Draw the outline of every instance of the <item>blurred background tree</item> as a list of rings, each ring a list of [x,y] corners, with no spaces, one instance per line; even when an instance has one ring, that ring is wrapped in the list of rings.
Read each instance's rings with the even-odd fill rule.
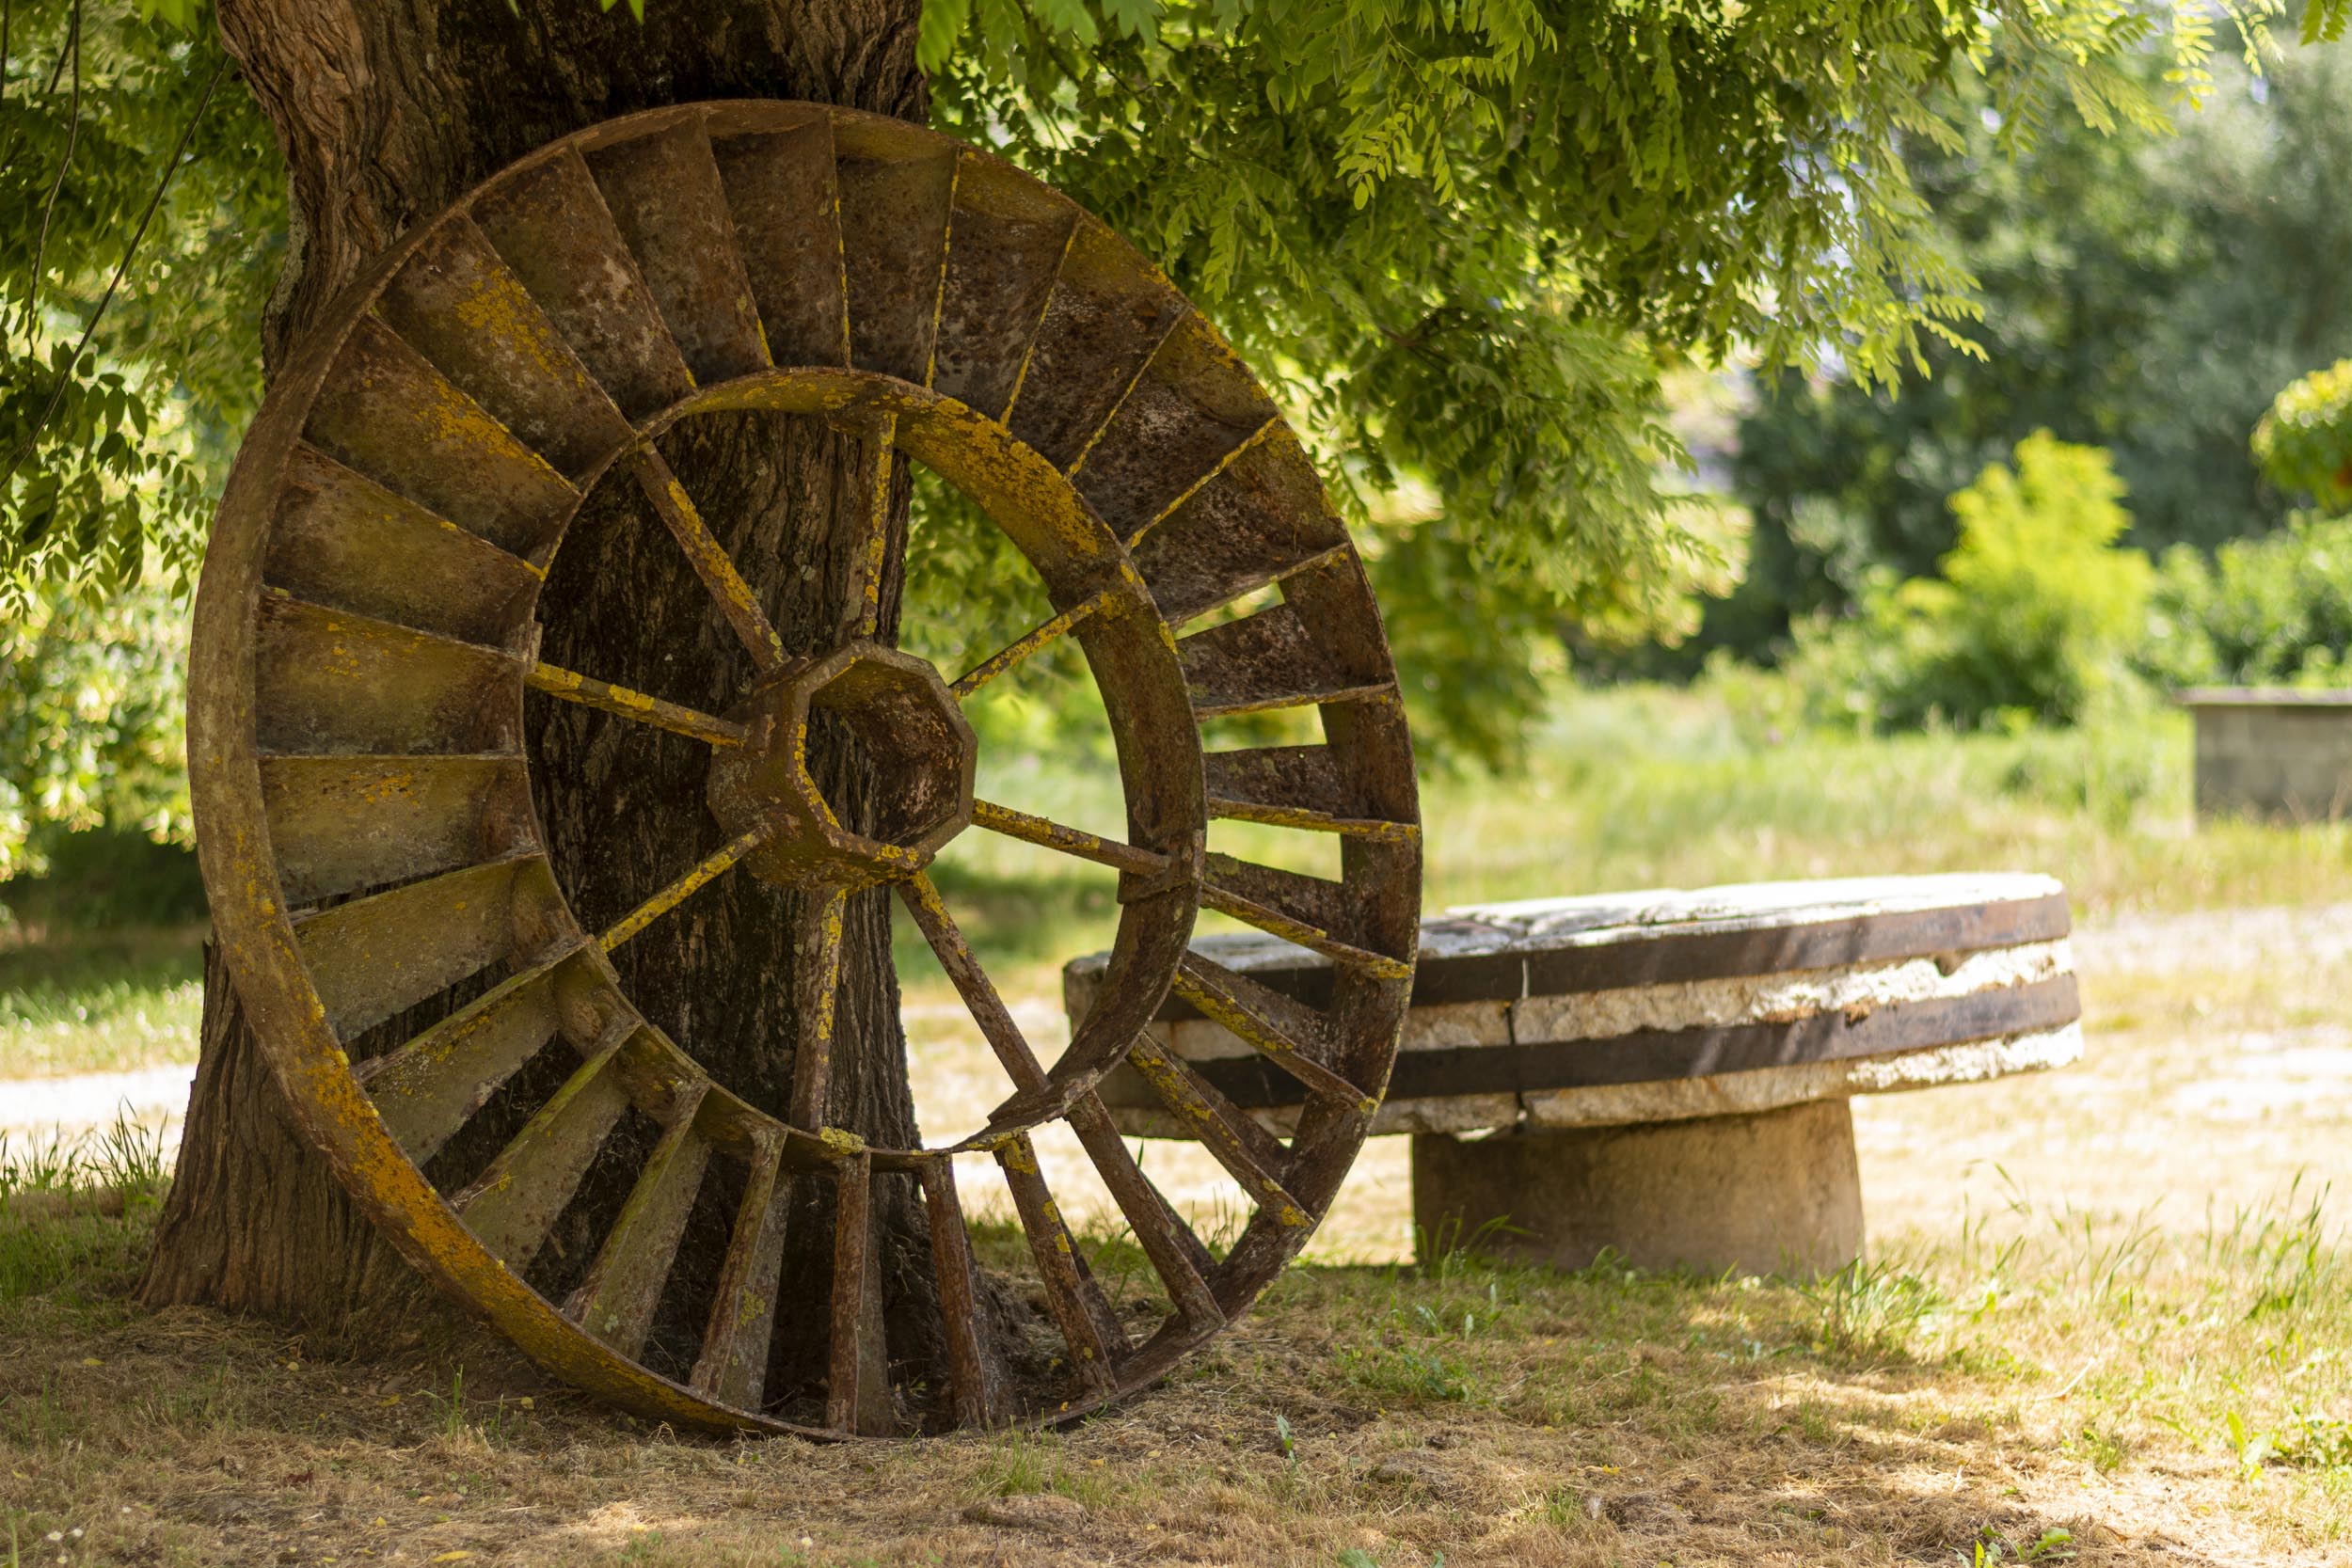
[[[161,588],[146,586],[103,597],[68,592],[41,595],[13,617],[0,617],[0,879],[41,869],[64,834],[104,829],[183,841],[189,829],[183,723],[186,623],[184,609]]]
[[[2283,388],[2254,430],[2252,451],[2265,476],[2280,490],[2307,495],[2322,507],[2338,512],[2352,506],[2352,359],[2339,359],[2330,367],[2298,378]]]
[[[1619,15],[1509,0],[1427,11],[1378,3],[932,0],[920,20],[935,121],[1057,182],[1138,241],[1226,329],[1299,418],[1359,533],[1390,617],[1425,756],[1504,766],[1517,757],[1562,670],[1692,669],[1717,644],[1769,659],[1795,616],[1853,608],[1876,576],[1927,576],[1956,540],[1947,499],[2035,429],[2107,447],[2131,497],[2133,545],[2211,544],[2276,525],[2284,493],[2257,477],[2244,433],[2286,376],[2352,348],[2352,303],[2334,261],[2352,240],[2352,71],[2334,48],[2278,53],[2258,76],[2217,45],[2214,17],[2071,3],[1972,8],[1836,0]],[[0,19],[0,623],[8,628],[0,730],[18,740],[0,795],[0,878],[40,863],[41,836],[103,820],[170,836],[186,830],[155,769],[179,743],[168,637],[133,658],[127,628],[162,633],[187,594],[225,463],[260,394],[261,332],[293,234],[275,145],[200,0],[8,0]],[[909,622],[923,651],[965,650],[1026,626],[1036,608],[1000,537],[934,489],[914,537]],[[1688,472],[1687,418],[1733,363],[1754,364],[1764,389],[1729,441]],[[2222,8],[2251,52],[2273,9]],[[2300,18],[2307,40],[2341,27],[2343,0]],[[1061,729],[1032,704],[1023,745]]]
[[[1290,403],[1374,552],[1384,593],[1450,676],[1420,687],[1432,747],[1501,760],[1521,737],[1515,701],[1463,702],[1440,690],[1521,695],[1536,643],[1594,635],[1610,644],[1688,630],[1692,592],[1725,586],[1724,530],[1689,528],[1662,377],[1744,352],[1804,376],[1827,364],[1868,386],[1905,363],[1947,361],[1972,328],[1975,258],[1939,237],[1936,199],[2001,165],[2047,135],[2056,157],[2103,158],[2106,132],[2137,149],[2164,130],[2171,103],[2202,90],[2215,47],[2211,22],[2086,3],[1971,7],[1832,0],[1623,13],[1506,0],[1432,9],[1350,0],[1264,6],[1233,0],[931,1],[919,36],[937,125],[995,149],[1070,191],[1159,259]],[[278,158],[200,0],[9,0],[0,66],[0,613],[24,617],[40,595],[121,593],[147,575],[184,595],[226,457],[260,390],[257,331],[290,237]],[[915,621],[966,648],[1024,622],[1023,579],[967,515],[945,503],[916,546]],[[2270,10],[2229,10],[2257,43]],[[2337,25],[2343,0],[2328,0],[2308,25]]]
[[[2180,107],[2166,127],[2122,124],[2106,133],[2057,118],[2016,157],[2006,154],[2010,121],[1981,94],[1958,147],[1907,136],[1904,150],[1946,254],[1977,277],[1984,313],[1966,345],[1933,339],[1898,383],[1875,381],[1839,364],[1764,372],[1738,432],[1727,483],[1754,513],[1750,570],[1739,592],[1711,609],[1693,652],[1723,645],[1768,661],[1794,618],[1854,605],[1871,573],[1928,574],[1956,538],[1947,498],[2035,430],[2106,449],[2131,498],[2130,543],[2153,552],[2178,542],[2211,548],[2280,525],[2296,487],[2265,482],[2246,439],[2281,385],[2309,368],[2352,351],[2352,275],[2331,259],[2352,254],[2352,56],[2331,45],[2271,58],[2259,77],[2226,60],[2201,110]]]

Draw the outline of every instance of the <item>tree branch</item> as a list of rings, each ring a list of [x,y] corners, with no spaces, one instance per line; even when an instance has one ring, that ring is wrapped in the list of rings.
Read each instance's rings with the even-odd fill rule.
[[[42,220],[28,277],[24,318],[29,343],[38,334],[38,298],[48,239],[56,207],[78,142],[83,78],[82,73],[83,0],[73,0],[67,48],[72,59],[72,93],[66,146],[43,209]]]

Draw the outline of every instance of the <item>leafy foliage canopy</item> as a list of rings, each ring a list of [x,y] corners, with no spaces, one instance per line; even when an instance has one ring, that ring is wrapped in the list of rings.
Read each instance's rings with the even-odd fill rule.
[[[1161,262],[1274,382],[1318,446],[1399,611],[1452,620],[1466,687],[1526,667],[1522,636],[1564,616],[1627,623],[1674,603],[1710,553],[1682,524],[1670,473],[1681,453],[1661,416],[1661,367],[1750,347],[1774,365],[1835,361],[1867,381],[1963,344],[1974,312],[1967,272],[1934,240],[1905,146],[1960,147],[1979,95],[1997,107],[2005,147],[2025,147],[2059,121],[2155,128],[2168,94],[2200,91],[2216,41],[2213,19],[2195,7],[2159,13],[2108,0],[1762,0],[1601,8],[1544,0],[929,0],[919,42],[941,127],[1000,150],[1093,208]],[[0,0],[0,608],[24,615],[36,596],[118,592],[151,566],[183,588],[229,449],[259,393],[255,325],[287,223],[269,135],[191,0]],[[918,548],[965,570],[933,608],[975,643],[1014,612],[1021,573],[948,515]],[[2304,31],[2339,31],[2351,0],[2313,0]],[[2273,0],[2225,11],[2255,49]],[[1387,500],[1412,485],[1437,497],[1406,525]],[[2133,66],[2153,50],[2171,63],[2169,87]]]
[[[2145,553],[2116,545],[2131,520],[2122,504],[2123,489],[2105,451],[2058,441],[2044,430],[2017,444],[2013,466],[1996,462],[1948,499],[1960,536],[1936,575],[1901,579],[1883,569],[1866,582],[1855,612],[1839,618],[1823,613],[1800,621],[1779,671],[1755,671],[1717,655],[1709,673],[1719,681],[1748,683],[1748,695],[1796,705],[1791,720],[1872,730],[1915,729],[1938,722],[1964,728],[2074,723],[2116,696],[2147,635],[2155,574]]]
[[[2332,366],[2290,382],[2254,430],[2252,450],[2268,479],[2284,490],[2310,494],[2321,506],[2340,511],[2352,506],[2352,359],[2340,359]]]
[[[2333,45],[2284,54],[2257,77],[2221,61],[2203,106],[2158,134],[2128,127],[2105,135],[2060,120],[2013,159],[1999,145],[2006,127],[1987,99],[1955,151],[1914,141],[1908,153],[1915,185],[1931,205],[1936,238],[1978,277],[1986,317],[1971,331],[1981,355],[1931,342],[1927,372],[1891,386],[1839,372],[1766,371],[1738,434],[1730,484],[1755,513],[1751,574],[1731,602],[1711,607],[1699,641],[1766,657],[1793,617],[1851,605],[1873,570],[1925,575],[1956,537],[1946,497],[2038,427],[2108,450],[2132,496],[2133,543],[2154,551],[2179,542],[2204,548],[2278,526],[2292,497],[2265,484],[2247,444],[2257,420],[2290,377],[2352,351],[2352,276],[2320,259],[2352,251],[2352,46]]]

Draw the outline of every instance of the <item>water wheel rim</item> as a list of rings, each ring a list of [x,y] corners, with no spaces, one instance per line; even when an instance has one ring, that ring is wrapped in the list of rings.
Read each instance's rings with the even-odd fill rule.
[[[881,118],[805,104],[742,103],[659,110],[596,127],[528,155],[391,246],[330,309],[280,377],[240,453],[225,495],[196,610],[190,724],[191,782],[218,940],[299,1127],[380,1229],[431,1279],[477,1309],[549,1371],[650,1417],[695,1425],[843,1436],[841,1425],[787,1421],[655,1371],[593,1335],[487,1247],[387,1128],[323,1000],[289,898],[262,772],[278,756],[262,738],[263,620],[288,594],[270,578],[266,546],[318,402],[358,334],[384,329],[383,295],[438,237],[536,170],[680,130],[717,140],[823,128],[836,150],[845,135],[937,149],[958,173],[972,166],[1069,215],[1070,248],[1092,219],[1036,181],[948,138]],[[1363,570],[1343,535],[1315,563],[1338,584],[1325,594],[1388,687],[1316,688],[1327,728],[1350,729],[1388,791],[1380,832],[1343,839],[1349,888],[1373,899],[1383,952],[1360,952],[1375,970],[1345,982],[1327,1026],[1348,1050],[1347,1075],[1322,1072],[1320,1123],[1284,1150],[1281,1177],[1224,1260],[1195,1248],[1192,1308],[1177,1312],[1071,1398],[1022,1411],[1029,1419],[1070,1419],[1151,1382],[1218,1330],[1289,1261],[1352,1161],[1395,1049],[1417,923],[1419,862],[1409,752]],[[1074,463],[1055,464],[994,419],[926,385],[845,364],[771,366],[701,386],[632,420],[595,461],[573,465],[574,510],[610,467],[683,418],[718,408],[758,407],[862,420],[887,414],[895,445],[973,489],[1018,494],[1015,539],[1060,605],[1078,598],[1112,608],[1079,633],[1081,646],[1112,645],[1166,770],[1166,733],[1181,712],[1190,772],[1176,789],[1184,829],[1198,831],[1216,806],[1202,784],[1199,690],[1178,653],[1176,629],[1132,547],[1080,492],[1072,477],[1111,426],[1128,394],[1104,417]],[[745,1139],[751,1160],[913,1172],[958,1225],[949,1152],[993,1151],[1012,1181],[1032,1128],[1086,1107],[1095,1078],[1125,1059],[1138,1022],[1107,1048],[1064,1055],[1081,1064],[1018,1113],[951,1148],[854,1150],[804,1129],[709,1113]],[[1175,879],[1184,937],[1198,897],[1271,928],[1322,935],[1244,874],[1239,891],[1211,888],[1197,855]],[[593,991],[599,978],[633,1017],[617,977],[556,887],[549,918],[567,925],[538,967],[574,966]],[[1197,1004],[1248,1020],[1252,1000],[1177,960],[1136,996],[1146,1021],[1182,971]],[[1230,764],[1238,795],[1220,814],[1262,822],[1334,814],[1267,803]],[[570,510],[536,552],[516,552],[543,575],[569,528]],[[1159,1082],[1190,1095],[1184,1068],[1145,1049]],[[1206,1120],[1244,1158],[1274,1142]],[[1168,288],[1149,264],[1110,236],[1132,278]],[[1063,256],[1025,353],[1033,354],[1070,258]],[[845,360],[852,305],[845,258],[842,310]],[[644,1049],[659,1067],[663,1050],[691,1058],[661,1036]],[[1231,456],[1192,481],[1186,498],[1222,474]],[[638,1018],[619,1041],[634,1051],[646,1025]],[[701,1137],[706,1112],[690,1107],[685,1124]],[[948,290],[944,234],[938,308]],[[1122,787],[1136,786],[1122,752]]]

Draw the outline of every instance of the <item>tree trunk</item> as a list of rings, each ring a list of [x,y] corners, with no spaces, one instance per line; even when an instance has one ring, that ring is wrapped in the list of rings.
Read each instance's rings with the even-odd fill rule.
[[[920,0],[651,0],[644,24],[580,0],[220,0],[222,36],[278,132],[294,197],[287,267],[262,330],[271,370],[367,259],[524,151],[594,122],[660,104],[728,97],[805,98],[922,120],[929,94],[914,58]],[[360,1308],[414,1297],[416,1278],[373,1233],[295,1132],[218,960],[208,956],[202,1051],[178,1166],[141,1293],[148,1304],[203,1303],[341,1331]],[[843,544],[858,528],[857,442],[804,421],[739,414],[696,420],[663,438],[665,451],[790,647],[801,652],[838,623],[850,578]],[[660,736],[533,696],[525,713],[536,798],[558,873],[591,930],[671,879],[720,840],[704,800],[707,757]],[[542,598],[546,657],[710,710],[727,705],[742,673],[739,653],[666,531],[606,485],[583,511]],[[771,1112],[783,1112],[790,1085],[792,895],[739,874],[722,879],[614,956],[630,996],[652,1022],[690,1040],[718,1081]],[[829,1120],[881,1144],[914,1140],[885,893],[853,903]],[[931,1360],[929,1263],[913,1194],[877,1187],[887,1236],[882,1254],[897,1359]],[[907,483],[902,466],[894,495],[895,562],[903,552]],[[883,639],[896,637],[898,571],[885,583]],[[535,1271],[568,1267],[561,1231]],[[823,1289],[824,1259],[786,1274]]]

